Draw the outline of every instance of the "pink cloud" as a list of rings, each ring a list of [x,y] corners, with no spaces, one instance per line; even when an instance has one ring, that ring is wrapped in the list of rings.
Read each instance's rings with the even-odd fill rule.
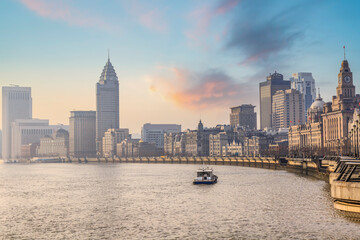
[[[36,0],[18,0],[29,9],[34,12],[38,15],[42,17],[50,19],[63,21],[71,25],[85,27],[96,27],[105,29],[109,29],[109,25],[97,17],[91,16],[84,11],[73,7],[65,1],[58,1]]]
[[[155,9],[146,5],[135,0],[132,0],[130,6],[126,5],[124,6],[126,7],[128,11],[137,22],[148,29],[158,32],[166,32],[168,28],[165,20],[164,20],[162,12],[158,9]]]
[[[151,78],[149,89],[153,92],[155,91],[168,100],[180,107],[193,110],[206,109],[223,109],[237,104],[256,102],[256,96],[251,92],[256,91],[256,84],[246,83],[239,83],[223,72],[219,70],[209,70],[203,73],[197,73],[186,69],[174,68],[164,68],[162,72],[156,76]]]

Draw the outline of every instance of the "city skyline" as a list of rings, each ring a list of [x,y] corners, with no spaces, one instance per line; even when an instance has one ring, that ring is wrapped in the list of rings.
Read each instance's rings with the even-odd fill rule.
[[[263,1],[253,4],[249,1],[218,1],[170,3],[160,2],[152,4],[144,1],[134,1],[131,5],[121,1],[109,1],[106,5],[93,2],[87,4],[83,1],[57,1],[24,0],[20,1],[4,1],[0,3],[1,40],[0,77],[2,85],[16,84],[33,88],[33,118],[49,119],[52,124],[68,124],[71,110],[96,110],[95,86],[107,57],[107,49],[110,48],[110,57],[119,78],[120,92],[120,121],[122,127],[129,128],[132,133],[140,133],[141,127],[145,122],[182,124],[183,129],[194,129],[201,117],[206,127],[229,123],[228,115],[231,107],[243,104],[254,104],[259,117],[258,84],[266,79],[269,72],[278,71],[287,81],[295,72],[311,72],[316,80],[316,87],[320,87],[325,102],[329,102],[335,93],[334,89],[337,84],[338,62],[343,59],[342,46],[346,45],[349,62],[354,73],[354,85],[358,86],[360,50],[356,43],[360,35],[350,28],[360,21],[354,17],[359,3],[352,1],[352,8],[337,2],[318,2],[309,7],[309,2],[295,1],[288,3],[277,1],[270,3]],[[292,12],[300,13],[302,22],[294,19]],[[259,42],[253,40],[260,36],[264,39]],[[31,25],[31,32],[26,28],[27,24]],[[250,23],[249,18],[258,19]],[[6,24],[11,22],[11,28]]]

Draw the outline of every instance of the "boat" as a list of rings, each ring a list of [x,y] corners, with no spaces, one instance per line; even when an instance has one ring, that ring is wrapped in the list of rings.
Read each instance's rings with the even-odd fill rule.
[[[193,180],[193,184],[212,184],[217,183],[218,176],[217,178],[217,176],[213,174],[213,169],[212,169],[208,167],[205,168],[204,166],[197,170],[197,177]]]

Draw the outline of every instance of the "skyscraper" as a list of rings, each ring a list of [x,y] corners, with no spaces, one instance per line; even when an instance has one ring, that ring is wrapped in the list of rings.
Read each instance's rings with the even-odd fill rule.
[[[291,83],[291,88],[295,89],[299,91],[303,94],[304,106],[304,111],[305,115],[307,115],[307,111],[315,100],[316,96],[315,80],[312,75],[312,73],[306,72],[297,72],[299,73],[294,73],[290,79]]]
[[[241,105],[236,107],[232,107],[231,109],[230,118],[230,125],[234,127],[238,126],[242,126],[251,129],[256,129],[257,127],[257,121],[256,114],[254,111],[255,106],[254,106],[250,104],[243,104]]]
[[[289,128],[290,126],[303,124],[305,121],[305,117],[303,103],[303,96],[298,90],[294,89],[288,89],[286,90],[281,90],[277,91],[273,97],[272,109],[273,117],[272,122],[272,126],[274,129],[285,128]]]
[[[11,141],[12,143],[11,134],[11,123],[17,119],[32,119],[32,108],[31,87],[20,87],[15,85],[13,86],[3,86],[2,89],[2,151],[2,157],[5,161],[11,158]]]
[[[272,127],[272,109],[273,95],[274,95],[276,91],[290,89],[290,81],[287,81],[283,80],[283,75],[276,72],[267,76],[267,81],[259,83],[260,91],[260,129],[263,129],[267,127]]]
[[[103,70],[98,83],[96,85],[96,150],[98,155],[102,155],[102,139],[106,131],[111,128],[119,129],[119,83],[118,78],[109,58]]]
[[[96,154],[95,146],[96,126],[96,111],[71,111],[71,115],[69,120],[70,124],[69,133],[69,155],[73,157],[94,157]]]

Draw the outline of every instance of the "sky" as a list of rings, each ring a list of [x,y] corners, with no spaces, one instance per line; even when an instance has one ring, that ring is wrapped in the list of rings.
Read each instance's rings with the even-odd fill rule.
[[[110,51],[110,59],[117,73],[120,84],[120,127],[129,128],[131,133],[140,133],[143,123],[166,123],[181,124],[183,130],[195,128],[200,118],[206,127],[229,123],[230,107],[253,103],[259,111],[259,83],[265,80],[267,75],[276,71],[283,74],[286,80],[295,72],[312,72],[324,100],[331,101],[331,96],[336,94],[337,77],[344,54],[342,46],[346,46],[346,55],[353,73],[355,87],[360,88],[360,31],[358,31],[360,2],[355,0],[338,1],[332,0],[321,1],[249,0],[186,0],[180,1],[158,0],[109,0],[105,1],[87,0],[0,0],[0,86],[15,84],[32,87],[33,118],[49,119],[51,124],[69,124],[70,110],[95,110],[96,97],[95,88]]]

